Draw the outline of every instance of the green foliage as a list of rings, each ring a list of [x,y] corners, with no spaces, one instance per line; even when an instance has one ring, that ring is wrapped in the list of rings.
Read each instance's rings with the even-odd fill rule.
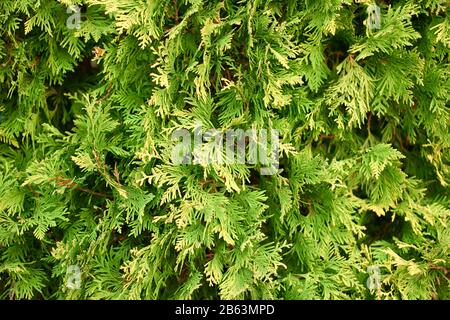
[[[307,1],[99,0],[1,0],[0,11],[0,299],[448,299],[450,260],[450,106],[450,18],[447,0],[420,0],[377,1],[382,13],[380,30],[368,30],[366,7],[376,1],[324,0]],[[181,127],[192,131],[199,124],[208,129],[277,129],[280,133],[280,171],[273,175],[261,175],[256,164],[195,164],[175,165],[170,156],[175,143],[170,134]],[[81,272],[81,288],[72,290],[67,287],[69,266],[77,265]],[[382,286],[372,291],[366,286],[369,266],[378,266]],[[80,28],[69,28],[67,22],[74,15],[73,5],[81,5]]]

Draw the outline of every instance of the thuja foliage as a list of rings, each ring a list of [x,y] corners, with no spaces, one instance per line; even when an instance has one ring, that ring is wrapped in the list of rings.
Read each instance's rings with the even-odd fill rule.
[[[261,1],[203,0],[1,0],[0,13],[0,299],[449,299],[450,126],[450,14],[447,0],[354,1],[348,0]],[[279,171],[273,175],[261,175],[258,164],[174,164],[171,154],[176,142],[170,136],[177,129],[193,130],[200,123],[203,128],[230,129],[276,129],[280,132]],[[369,28],[367,8],[375,4],[380,7],[380,28]],[[80,267],[80,288],[67,287],[69,266]],[[379,281],[372,281],[368,268],[379,270]],[[80,8],[79,25],[73,23],[77,17],[74,5]]]

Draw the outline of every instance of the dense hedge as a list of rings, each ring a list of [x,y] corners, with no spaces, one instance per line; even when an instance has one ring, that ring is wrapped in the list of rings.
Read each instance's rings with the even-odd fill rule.
[[[449,299],[450,127],[450,14],[447,0],[358,1],[342,0],[256,0],[252,1],[212,0],[1,0],[0,13],[0,298],[8,299]],[[265,149],[268,161],[220,162],[215,157],[226,152],[205,137],[207,128],[215,135],[249,130],[275,132]],[[250,156],[252,147],[265,144],[249,135],[236,144]],[[202,143],[178,149],[177,133],[186,133]]]

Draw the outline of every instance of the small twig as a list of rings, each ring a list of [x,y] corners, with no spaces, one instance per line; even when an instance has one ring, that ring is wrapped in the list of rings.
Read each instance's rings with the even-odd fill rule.
[[[445,275],[446,274],[450,272],[450,269],[449,269],[445,267],[433,264],[430,264],[429,267],[430,269],[442,271],[443,271]]]
[[[368,117],[367,128],[369,135],[371,132],[371,125],[372,119],[372,115],[369,111]]]
[[[104,96],[98,101],[99,103],[100,104],[104,102],[104,100],[106,100],[108,98],[112,91],[112,83],[110,83],[106,92]]]
[[[94,196],[111,199],[113,199],[113,196],[109,194],[94,191],[86,188],[80,187],[77,183],[70,179],[59,177],[55,177],[57,178],[52,178],[48,180],[51,181],[57,181],[57,185],[61,187],[67,187],[70,189],[78,190],[79,191],[90,194]]]
[[[205,179],[207,180],[200,181],[200,184],[202,187],[206,184],[212,183],[216,182],[212,179]]]
[[[179,12],[177,4],[177,0],[173,0],[173,4],[175,8],[175,20],[178,25],[179,22]]]
[[[407,152],[407,151],[404,146],[403,143],[402,139],[397,132],[396,126],[395,128],[394,126],[393,134],[395,138],[396,138],[399,143],[401,151]]]
[[[27,185],[27,186],[29,190],[34,196],[39,197],[40,195],[41,194],[37,192],[29,185]]]
[[[324,134],[320,134],[319,138],[322,139],[329,139],[331,140],[335,138],[336,137],[332,134],[327,134],[329,135]]]
[[[79,187],[78,187],[74,189],[76,190],[93,195],[94,196],[100,197],[104,198],[113,199],[113,196],[109,194],[98,192],[97,192],[87,189]]]
[[[114,173],[114,175],[118,184],[121,185],[120,178],[120,176],[117,165],[117,162],[115,162]]]

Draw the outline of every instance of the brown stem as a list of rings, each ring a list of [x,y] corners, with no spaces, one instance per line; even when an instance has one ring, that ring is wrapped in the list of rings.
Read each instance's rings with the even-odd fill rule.
[[[371,129],[372,115],[369,111],[368,118],[367,128],[370,135]]]
[[[113,199],[113,196],[109,194],[98,192],[92,191],[92,190],[79,187],[78,187],[74,189],[76,190],[93,195],[94,196],[100,197],[104,198]]]
[[[114,173],[114,177],[116,178],[116,182],[120,185],[121,185],[120,178],[120,176],[117,165],[117,162],[115,162]]]
[[[179,22],[179,12],[177,4],[177,0],[173,0],[173,4],[175,8],[175,20],[178,25]]]
[[[41,195],[33,189],[30,185],[27,185],[27,186],[29,190],[34,196],[38,197]]]
[[[450,269],[449,269],[445,267],[433,264],[430,264],[429,267],[430,269],[437,270],[444,272],[444,274],[446,274],[450,272]]]
[[[105,193],[98,192],[85,188],[80,187],[77,183],[70,179],[59,177],[55,177],[57,178],[52,178],[48,180],[51,181],[57,181],[57,185],[61,187],[68,187],[69,189],[73,189],[99,197],[111,199],[113,199],[113,196]]]
[[[327,134],[329,135],[324,134],[320,134],[319,138],[322,139],[329,139],[331,140],[335,138],[336,137],[332,134]]]
[[[104,96],[98,101],[100,105],[102,103],[108,98],[112,91],[112,81],[109,85],[107,90]]]

